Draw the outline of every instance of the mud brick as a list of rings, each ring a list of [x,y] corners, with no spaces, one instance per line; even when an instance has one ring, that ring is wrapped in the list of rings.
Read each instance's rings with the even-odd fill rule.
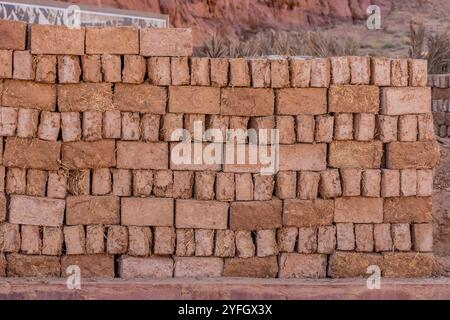
[[[68,276],[71,274],[66,274],[66,271],[69,266],[74,265],[79,266],[82,276],[86,277],[109,278],[114,278],[114,257],[109,255],[72,255],[68,256],[63,256],[61,259],[62,274]]]
[[[294,227],[283,227],[277,230],[277,244],[280,252],[294,252],[298,234],[298,228]]]
[[[0,130],[0,134],[3,136],[15,136],[16,134],[16,130],[18,122],[18,109],[14,108],[2,107],[0,107],[0,125],[1,123]]]
[[[129,279],[132,278],[169,278],[173,276],[173,262],[172,258],[168,257],[139,257],[121,256],[119,262],[119,274],[121,278]]]
[[[394,87],[404,87],[408,86],[408,61],[405,59],[393,59],[391,62],[391,85]]]
[[[111,139],[120,139],[121,137],[121,115],[120,111],[106,111],[103,115],[103,134],[104,138]]]
[[[272,230],[257,230],[256,233],[256,252],[258,257],[263,257],[277,255],[278,253],[278,248],[276,238],[276,230],[270,229]]]
[[[430,277],[433,273],[433,267],[435,264],[435,259],[433,254],[411,252],[409,253],[387,253],[383,255],[383,273],[385,277],[394,277],[398,278],[403,277],[407,278],[418,277]]]
[[[195,229],[195,256],[211,256],[213,255],[214,243],[214,236],[215,232],[214,230],[204,229]]]
[[[60,112],[67,112],[72,111],[76,112],[93,111],[107,111],[113,109],[112,98],[112,88],[110,83],[80,83],[78,84],[68,84],[58,85],[58,107]]]
[[[121,221],[122,225],[145,226],[155,226],[168,227],[173,225],[174,207],[173,199],[153,198],[122,198],[121,211]]]
[[[146,256],[150,254],[150,250],[152,235],[151,229],[148,227],[140,227],[131,226],[128,227],[129,243],[128,250],[128,254],[132,256]]]
[[[80,82],[81,73],[82,71],[80,65],[80,60],[78,56],[58,56],[58,77],[59,83],[76,83]]]
[[[254,184],[254,197],[253,195],[254,200],[271,200],[273,195],[275,183],[274,178],[274,176],[270,175],[266,175],[256,174],[253,176]]]
[[[7,212],[6,205],[6,198],[4,192],[0,193],[0,222],[4,222],[6,219],[6,210]]]
[[[294,117],[288,116],[276,116],[276,126],[279,131],[279,143],[284,144],[291,144],[295,143],[296,138]],[[299,117],[298,115],[297,118]]]
[[[232,230],[250,230],[273,229],[281,227],[281,219],[282,203],[278,200],[272,200],[270,201],[258,201],[234,202],[231,204],[230,219],[230,225]]]
[[[357,197],[344,197],[340,198],[335,198],[335,208],[334,221],[337,222],[370,223],[381,223],[383,220],[383,199],[379,198]],[[366,208],[362,211],[361,208]]]
[[[117,142],[117,167],[127,169],[150,169],[163,170],[168,168],[168,147],[167,143],[133,142]]]
[[[298,240],[297,251],[300,253],[313,253],[317,251],[317,228],[313,227],[300,227],[298,233]]]
[[[342,195],[345,196],[357,196],[361,195],[361,186],[362,170],[358,169],[341,169],[340,174],[342,178]]]
[[[68,225],[112,224],[118,224],[120,221],[120,202],[118,197],[112,196],[67,196],[66,223]]]
[[[427,60],[413,59],[408,59],[409,84],[409,86],[416,87],[423,87],[427,86],[427,79],[428,71]]]
[[[127,27],[121,26],[119,27],[90,27],[86,28],[86,54],[139,54],[139,30],[134,27]]]
[[[351,84],[359,84],[357,85],[366,84],[370,83],[370,56],[349,56],[351,75]]]
[[[333,253],[336,247],[336,226],[332,225],[330,226],[320,226],[318,229],[318,241],[317,252],[320,253],[329,254]]]
[[[253,58],[248,61],[249,62],[252,81],[252,86],[255,88],[261,88],[270,87],[271,83],[271,71],[270,66],[271,64],[269,60],[261,58]]]
[[[8,138],[5,145],[3,160],[3,164],[8,167],[11,166],[23,168],[27,168],[51,170],[57,170],[59,166],[60,143],[52,141],[52,142],[35,139]]]
[[[309,87],[311,76],[311,70],[312,60],[302,57],[294,57],[296,56],[290,58],[290,65],[291,85],[294,87]]]
[[[220,89],[211,87],[199,87],[177,86],[173,86],[169,88],[169,111],[177,113],[186,113],[209,114],[218,114],[220,110]]]
[[[40,235],[40,226],[34,226],[22,225],[21,228],[21,252],[25,254],[29,254],[31,255],[36,254],[40,254],[42,245]]]
[[[195,246],[194,229],[176,229],[176,255],[179,256],[193,256],[195,253]]]
[[[296,177],[297,173],[295,172],[285,171],[287,172],[278,172],[277,176],[276,177],[276,185],[275,192],[276,196],[280,199],[292,199],[296,197],[296,188],[297,184]]]
[[[122,71],[122,79],[124,83],[131,83],[138,84],[143,83],[145,78],[146,72],[146,61],[144,57],[137,55],[124,55],[124,67]]]
[[[0,79],[5,78],[12,78],[13,76],[13,52],[9,50],[0,50]]]
[[[114,106],[120,111],[143,112],[158,114],[164,114],[166,107],[166,88],[158,87],[144,83],[139,85],[129,84],[116,84],[114,92]]]
[[[227,203],[216,201],[183,200],[176,200],[176,228],[191,228],[214,229],[226,229],[228,220],[228,209],[229,205]]]
[[[300,200],[295,199],[291,200],[285,200],[283,210],[283,226],[309,227],[332,224],[334,212],[334,201],[330,200]]]
[[[375,115],[368,113],[362,113],[358,114],[355,114],[354,119],[354,139],[361,141],[369,141],[373,140],[375,132]]]
[[[252,236],[251,231],[236,231],[235,233],[236,245],[236,256],[242,258],[249,258],[255,256],[255,245],[254,245]]]
[[[26,190],[27,195],[34,196],[38,196],[45,197],[46,188],[47,182],[47,178],[48,176],[47,171],[30,169],[27,173],[27,188],[26,186],[27,192]]]
[[[326,199],[331,198],[337,197],[342,195],[342,190],[339,172],[337,169],[331,169],[329,170],[323,171],[320,173],[320,177],[319,192],[322,198]]]
[[[376,224],[375,223],[373,233],[374,231],[374,239],[375,251],[377,252],[388,251],[392,251],[393,249],[393,245],[391,231],[391,225],[389,224]]]
[[[350,68],[350,61],[349,57],[343,56],[345,57],[334,57],[330,58],[331,66],[331,82],[336,85],[349,84],[350,82],[351,77]]]
[[[113,194],[119,196],[131,196],[132,191],[132,187],[131,183],[132,179],[132,175],[131,170],[119,169],[113,169]]]
[[[181,141],[180,137],[177,137],[177,129],[183,129],[183,114],[168,113],[163,116],[162,115],[161,136],[161,140],[166,141]]]
[[[118,55],[105,54],[101,56],[102,73],[103,75],[103,81],[111,83],[115,83],[123,81],[122,80],[122,74],[121,76],[122,68],[122,64],[121,57],[122,56]]]
[[[252,175],[248,173],[243,173],[241,174],[235,174],[235,181],[236,191],[235,189],[236,195],[236,200],[240,201],[247,200],[253,200],[253,182]]]
[[[374,249],[374,236],[373,225],[371,224],[355,224],[354,227],[355,236],[356,244],[356,251],[361,252],[372,252]]]
[[[269,59],[270,63],[271,81],[271,88],[284,88],[290,86],[290,77],[289,64],[288,60],[280,56],[270,56]]]
[[[86,253],[89,254],[100,254],[105,252],[105,229],[103,225],[90,225],[86,226]]]
[[[56,83],[57,65],[57,56],[51,55],[39,55],[35,57],[36,64],[35,81],[45,83]]]
[[[140,138],[140,117],[139,113],[124,112],[124,113],[120,114],[122,115],[122,122],[121,126],[122,132],[122,140],[126,140],[130,141],[135,140],[139,140]]]
[[[99,140],[101,141],[87,142],[81,141],[64,143],[62,150],[62,161],[71,168],[83,169],[96,168],[112,167],[116,165],[115,152],[115,140]],[[122,166],[121,159],[121,144],[118,144],[118,167]],[[130,153],[130,158],[132,154]]]
[[[64,200],[51,199],[16,195],[12,195],[10,199],[10,214],[9,221],[12,223],[47,226],[58,226],[62,224],[64,216],[65,202]]]
[[[329,115],[320,115],[316,117],[315,126],[315,141],[318,143],[324,142],[328,143],[332,142],[333,139],[334,117]],[[297,130],[299,130],[298,127]]]
[[[329,275],[333,278],[340,278],[363,277],[367,277],[367,268],[372,265],[378,266],[381,268],[383,265],[383,257],[378,254],[369,253],[349,252],[336,252],[330,257],[329,268]]]
[[[154,180],[153,191],[154,195],[158,197],[172,197],[173,195],[173,172],[170,170],[162,170],[160,171],[156,171],[154,176]]]
[[[209,58],[192,57],[190,60],[191,62],[191,85],[194,86],[209,86],[210,84],[210,65]]]
[[[431,197],[400,197],[398,198],[388,198],[384,200],[384,222],[397,223],[426,223],[432,221],[431,206]]]
[[[53,111],[55,109],[56,101],[56,89],[54,85],[49,84],[37,83],[28,81],[12,80],[5,80],[2,101],[3,106],[11,107],[30,108],[49,111]]]
[[[52,112],[42,111],[40,117],[40,122],[38,130],[38,137],[43,140],[52,141],[57,141],[60,129],[61,115],[57,112]]]
[[[206,116],[201,114],[186,114],[184,117],[184,129],[188,131],[190,136],[192,140],[201,142],[202,140],[203,142],[203,134],[205,131],[206,120]],[[196,136],[194,131],[198,131],[200,128],[201,136]]]
[[[325,58],[316,58],[311,60],[311,74],[310,87],[323,87],[325,88],[329,86],[331,78],[331,65],[329,59]]]
[[[82,132],[81,126],[80,115],[78,112],[60,112],[61,119],[62,138],[64,142],[70,142],[80,140]]]
[[[230,230],[216,230],[215,248],[214,252],[215,251],[214,255],[218,257],[234,257],[235,255],[235,235],[234,231]]]
[[[31,30],[31,53],[34,54],[75,55],[83,55],[85,51],[85,28],[74,29],[62,26],[36,25],[32,25]]]
[[[39,110],[30,109],[26,109],[20,108],[18,109],[17,130],[17,136],[23,138],[31,138],[36,136],[38,125],[39,114]],[[3,110],[2,115],[3,117]]]
[[[384,143],[388,143],[393,141],[397,141],[398,125],[398,117],[396,116],[389,116],[377,115],[377,131],[379,140],[383,142]]]
[[[430,170],[418,170],[416,171],[417,177],[417,196],[422,197],[427,197],[432,195],[433,191],[433,170],[429,169]]]
[[[173,171],[173,197],[179,199],[188,199],[192,198],[194,181],[194,172],[186,171]],[[234,196],[234,190],[233,193]]]
[[[152,57],[148,59],[148,74],[150,82],[154,85],[161,86],[169,86],[171,83],[171,65],[169,57]]]
[[[146,28],[140,30],[140,54],[144,56],[192,56],[193,52],[193,35],[191,29],[173,28]]]
[[[133,195],[136,196],[147,196],[147,197],[151,195],[153,183],[153,172],[149,170],[133,170]]]
[[[249,125],[249,129],[255,129],[255,136],[251,136],[251,132],[248,133],[250,137],[249,136],[250,141],[255,143],[262,144],[271,144],[272,142],[271,130],[275,128],[275,116],[268,116],[264,117],[255,117],[250,119]],[[280,139],[281,141],[281,136]]]
[[[193,143],[184,141],[184,142],[170,144],[170,152],[171,156],[170,163],[170,168],[174,170],[195,171],[220,171],[222,168],[222,163],[225,163],[224,156],[223,144],[219,143],[213,144],[209,144],[197,142]],[[230,169],[223,171],[234,172],[233,167]],[[198,157],[199,154],[205,155],[205,158]]]
[[[421,252],[431,252],[433,249],[433,228],[432,224],[412,224],[412,239],[413,243],[414,251]]]
[[[415,196],[417,192],[417,174],[415,169],[406,169],[404,170],[400,170],[400,186],[401,196]]]
[[[0,20],[0,34],[2,34],[2,41],[0,45],[0,49],[20,50],[24,50],[26,45],[26,39],[27,23],[19,21],[5,20]]]
[[[128,249],[128,228],[124,226],[115,225],[108,227],[107,236],[107,254],[125,254]]]
[[[206,127],[207,131],[205,134],[207,141],[218,142],[226,142],[227,132],[230,121],[230,117],[226,116],[216,115],[207,115],[206,118]],[[221,136],[218,136],[220,132]]]
[[[295,119],[296,119],[297,134],[296,135],[297,142],[305,142],[310,143],[314,142],[315,124],[314,116],[310,115],[297,115]],[[331,136],[330,141],[332,138],[333,130],[331,128]],[[281,137],[280,140],[281,142]]]
[[[173,254],[175,249],[175,244],[176,238],[175,229],[171,227],[154,227],[154,253],[158,255],[166,255]]]
[[[235,185],[234,174],[232,173],[224,173],[220,172],[222,173],[217,173],[216,180],[215,191],[216,195],[216,199],[222,201],[233,201],[235,197]]]
[[[35,80],[35,61],[34,57],[30,53],[30,51],[14,51],[13,64],[13,78],[19,80]]]
[[[144,114],[141,119],[140,129],[142,134],[142,139],[145,141],[153,142],[157,142],[159,139],[159,134],[161,117],[160,115],[148,114]]]
[[[417,116],[415,115],[401,115],[398,122],[399,124],[399,141],[401,141],[412,142],[417,140],[418,132],[418,127]]]
[[[428,141],[426,142],[393,142],[387,145],[386,152],[386,167],[390,169],[426,169],[435,167],[439,160],[439,147],[436,141]]]
[[[415,87],[399,88],[387,87],[381,89],[381,110],[383,114],[390,115],[399,115],[417,113],[415,114],[429,113],[430,111],[431,89],[427,87]]]
[[[195,180],[194,191],[196,199],[201,200],[210,200],[214,199],[215,194],[214,190],[215,176],[215,172],[210,172],[207,171],[203,172],[195,172]]]
[[[312,172],[302,171],[298,175],[297,197],[303,200],[313,200],[317,198],[318,193],[319,189],[320,173],[316,172]]]
[[[326,169],[326,157],[327,151],[326,144],[297,144],[293,145],[281,145],[279,149],[279,158],[280,162],[279,169],[282,171],[296,171],[305,170],[318,171]]]
[[[97,83],[102,81],[101,64],[101,56],[99,55],[85,55],[81,57],[82,71],[82,78],[84,82],[92,82]]]
[[[172,85],[176,85],[179,86],[184,85],[188,85],[190,84],[190,80],[189,59],[186,57],[172,57],[171,60],[171,75]]]
[[[224,266],[224,262],[222,258],[214,257],[175,257],[175,264],[174,277],[218,277],[222,276]]]
[[[320,254],[303,254],[285,253],[280,256],[280,265],[279,278],[311,278],[315,279],[320,278],[325,278],[327,271],[327,256]]]
[[[63,231],[61,227],[43,227],[42,248],[42,254],[44,255],[57,256],[61,255],[64,238]]]
[[[335,128],[334,139],[337,140],[352,140],[353,138],[353,114],[349,113],[341,113],[335,115],[335,119],[334,124]]]
[[[229,128],[236,132],[240,132],[237,134],[238,138],[242,138],[243,142],[242,143],[244,143],[246,138],[245,137],[247,133],[248,126],[250,118],[248,117],[235,117],[231,116],[229,122]],[[231,137],[230,138],[229,136],[228,141],[233,141]],[[240,140],[238,143],[241,143]]]
[[[367,169],[362,171],[362,182],[361,195],[367,197],[378,197],[380,196],[381,188],[381,171],[377,169]]]
[[[6,193],[9,194],[25,194],[26,192],[26,171],[25,169],[15,168],[12,167],[7,169],[6,184]]]
[[[8,254],[7,257],[7,277],[34,277],[38,278],[47,277],[60,277],[61,271],[60,258],[53,256],[26,255],[18,254]]]
[[[96,141],[102,139],[102,120],[103,116],[102,112],[96,111],[84,111],[83,114],[83,139],[86,141]]]
[[[407,251],[411,250],[412,245],[411,240],[410,225],[405,223],[406,224],[394,224],[392,225],[392,229],[393,241],[394,249],[400,251]]]
[[[14,252],[19,252],[21,247],[20,226],[16,224],[4,223],[0,225],[0,244],[2,248],[2,251],[7,253]]]
[[[329,112],[366,113],[378,113],[380,104],[379,93],[379,89],[377,86],[363,85],[359,86],[347,85],[335,86],[337,85],[332,85],[329,90],[328,96],[329,102]]]
[[[417,116],[418,126],[418,140],[421,141],[430,141],[435,139],[433,120],[433,118],[431,114],[423,114]]]
[[[337,168],[379,168],[381,165],[381,161],[383,153],[383,144],[379,141],[368,142],[350,141],[335,141],[330,144],[329,151],[329,166]]]
[[[67,176],[66,172],[62,171],[50,171],[48,174],[47,193],[47,197],[51,198],[55,198],[64,199],[66,196],[67,190],[66,192],[67,184]]]
[[[85,254],[85,233],[84,226],[76,225],[78,226],[64,226],[64,239],[66,250],[66,254],[71,255]]]
[[[391,86],[391,61],[389,58],[377,57],[371,57],[371,79],[370,83],[373,85],[382,86]]]
[[[83,195],[90,195],[90,185],[91,185],[90,181],[91,179],[90,170],[70,170],[68,173],[67,187],[67,191],[71,194],[76,196]]]
[[[286,115],[314,115],[327,113],[327,98],[326,94],[327,90],[322,88],[287,88],[285,89],[281,89],[277,91],[276,100],[276,113]]]
[[[234,87],[247,87],[251,85],[250,72],[249,66],[247,60],[243,58],[233,58],[229,60],[229,86]]]
[[[241,277],[264,278],[275,278],[278,273],[278,264],[276,256],[271,256],[269,257],[236,258],[226,259],[225,258],[225,262],[223,274],[224,277]]]
[[[244,116],[266,116],[273,115],[274,111],[274,93],[272,89],[258,88],[225,88],[221,90],[221,115]]]
[[[211,58],[210,61],[210,75],[211,85],[215,87],[224,87],[228,85],[229,62],[228,59],[224,58]]]

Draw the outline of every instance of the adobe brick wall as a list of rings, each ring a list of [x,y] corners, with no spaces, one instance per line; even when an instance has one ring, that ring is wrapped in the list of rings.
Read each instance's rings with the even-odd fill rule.
[[[438,75],[429,75],[428,82],[428,86],[432,87],[432,109],[434,120],[435,128],[435,132],[438,136],[443,138],[450,137],[450,85],[449,83],[450,79],[450,75],[446,74],[440,74]]]
[[[439,158],[430,107],[431,95],[424,61],[362,57],[304,58],[213,59],[192,57],[192,35],[189,29],[150,29],[116,28],[71,30],[61,27],[31,26],[31,48],[25,48],[26,30],[22,24],[0,21],[0,29],[8,35],[0,44],[0,276],[65,276],[67,265],[77,264],[85,277],[214,277],[227,276],[250,277],[312,278],[365,276],[368,265],[377,264],[385,276],[428,277],[433,271],[431,202],[433,171]],[[280,129],[280,171],[275,175],[260,175],[261,164],[175,164],[170,153],[180,139],[172,136],[174,130],[182,128],[192,131],[195,120],[203,121],[203,129]],[[252,147],[244,139],[246,153]]]

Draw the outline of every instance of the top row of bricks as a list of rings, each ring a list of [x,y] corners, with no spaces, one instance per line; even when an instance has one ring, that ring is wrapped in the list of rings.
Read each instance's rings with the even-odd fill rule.
[[[165,28],[151,28],[141,29],[133,27],[92,27],[73,29],[62,26],[31,25],[31,54],[40,54],[69,55],[100,54],[138,54],[144,56],[193,56],[193,39],[191,29]],[[27,23],[0,19],[0,49],[21,50],[26,49],[27,31]]]

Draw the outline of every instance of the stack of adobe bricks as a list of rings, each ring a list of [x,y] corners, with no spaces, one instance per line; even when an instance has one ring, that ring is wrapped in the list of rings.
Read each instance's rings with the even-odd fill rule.
[[[428,84],[432,89],[432,110],[434,118],[436,135],[443,138],[450,137],[450,83],[449,85],[450,78],[450,74],[437,74],[433,75],[429,75],[428,80]]]
[[[433,269],[431,211],[433,170],[439,157],[430,107],[431,90],[427,86],[425,61],[361,57],[305,58],[212,59],[192,57],[191,30],[181,29],[89,28],[83,29],[33,25],[30,32],[30,46],[26,45],[26,24],[0,20],[0,151],[1,178],[0,213],[0,276],[65,276],[68,265],[79,265],[83,277],[189,277],[246,276],[250,277],[311,278],[364,276],[369,265],[378,265],[385,276],[430,276]],[[170,150],[179,142],[172,134],[177,127],[192,131],[195,120],[202,121],[204,129],[279,129],[279,172],[274,175],[261,175],[261,164],[180,164],[173,161]]]

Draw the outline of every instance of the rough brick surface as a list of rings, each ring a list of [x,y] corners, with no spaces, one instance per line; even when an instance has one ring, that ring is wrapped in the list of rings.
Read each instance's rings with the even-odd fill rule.
[[[193,37],[191,29],[180,29],[170,28],[166,29],[160,28],[147,28],[140,30],[140,54],[144,56],[191,56],[193,53]]]
[[[329,274],[332,278],[364,277],[368,276],[367,275],[367,268],[372,265],[380,266],[381,268],[383,261],[383,256],[376,254],[345,252],[336,252],[330,257]]]
[[[241,258],[237,258],[225,259],[223,274],[224,277],[244,277],[267,278],[276,278],[278,271],[278,264],[277,259],[274,255],[270,257],[263,257]]]
[[[67,256],[64,256],[61,260],[62,275],[68,276],[66,273],[67,268],[72,265],[76,265],[79,266],[81,275],[83,277],[113,278],[115,274],[114,269],[114,260],[113,256],[107,255],[71,255]]]
[[[391,223],[425,223],[430,222],[432,218],[431,197],[395,197],[393,198],[386,198],[384,201],[384,222]]]
[[[24,50],[26,45],[26,34],[27,24],[23,22],[19,21],[1,20],[0,23],[0,34],[2,34],[2,42],[0,46],[0,49],[19,50]]]
[[[221,115],[248,116],[266,116],[274,114],[274,94],[273,90],[269,89],[230,88],[229,88],[226,88],[221,91]]]
[[[4,87],[2,99],[2,106],[14,107],[31,108],[48,111],[54,111],[56,104],[56,85],[17,80],[5,80],[3,86]]]
[[[335,198],[335,208],[334,221],[337,222],[368,223],[379,223],[383,222],[383,199],[379,198],[355,197],[344,197],[340,198]],[[361,210],[362,207],[365,210]]]
[[[143,198],[122,198],[121,203],[121,221],[122,225],[147,226],[172,226],[173,224],[174,208],[173,199]]]
[[[139,54],[139,29],[132,27],[105,27],[101,28],[95,27],[88,27],[86,30],[86,54]]]
[[[167,278],[173,276],[173,266],[174,264],[172,258],[168,257],[138,257],[122,256],[119,262],[119,274],[121,278]]]
[[[116,109],[123,111],[145,112],[159,114],[164,114],[166,109],[166,88],[154,86],[146,83],[137,85],[131,84],[119,84],[115,85],[113,103]]]
[[[396,115],[409,114],[413,113],[418,114],[426,113],[430,112],[431,89],[426,87],[422,88],[414,88],[410,87],[406,88],[397,88],[387,87],[381,89],[381,110],[384,115]]]
[[[294,115],[304,114],[309,115],[324,114],[327,110],[327,104],[326,89],[318,88],[292,88],[288,89],[282,89],[277,91],[276,100],[276,110],[277,114]]]
[[[281,219],[282,203],[278,200],[272,200],[270,201],[255,201],[233,202],[230,208],[230,228],[234,230],[249,230],[272,229],[277,228],[281,226]]]
[[[55,54],[78,55],[84,55],[85,51],[85,28],[73,29],[62,26],[58,26],[38,25],[36,24],[31,27],[31,54]]]
[[[62,149],[62,159],[63,163],[71,168],[86,169],[93,168],[112,167],[116,165],[115,144],[114,140],[100,140],[102,141],[88,142],[72,142],[64,143]]]
[[[328,93],[329,105],[329,112],[342,112],[365,113],[378,113],[379,109],[379,88],[376,86],[354,86],[348,85],[338,86],[332,85]]]
[[[110,84],[106,83],[80,83],[78,84],[70,84],[58,85],[58,107],[60,112],[67,112],[72,111],[77,112],[81,112],[89,110],[96,111],[104,111],[113,109],[112,100],[112,88]]]
[[[66,223],[69,225],[77,225],[106,224],[119,224],[120,220],[119,209],[119,198],[114,196],[69,196],[66,201],[67,201]]]
[[[334,141],[330,144],[329,151],[329,166],[337,168],[365,168],[369,169],[374,168],[380,168],[383,154],[383,144],[378,141],[367,142],[353,141]]]
[[[280,269],[279,278],[326,278],[326,273],[327,259],[326,255],[318,254],[282,254],[280,257]]]
[[[330,200],[284,200],[283,217],[283,225],[301,227],[307,227],[332,224],[334,212],[334,201]]]
[[[61,266],[59,257],[51,256],[28,255],[18,254],[8,254],[7,257],[7,275],[11,277],[59,277],[61,274]]]
[[[168,169],[168,145],[164,143],[129,142],[117,142],[117,167],[131,169]]]
[[[216,201],[183,200],[176,200],[176,211],[175,215],[176,219],[175,224],[177,228],[213,229],[226,229],[228,221],[228,209],[229,205],[227,203]]]
[[[386,150],[386,167],[390,169],[427,169],[435,167],[439,161],[439,147],[437,141],[427,141],[425,142],[393,142],[388,144]]]
[[[216,257],[175,257],[174,276],[177,277],[218,277],[222,276],[224,265],[223,259]]]

